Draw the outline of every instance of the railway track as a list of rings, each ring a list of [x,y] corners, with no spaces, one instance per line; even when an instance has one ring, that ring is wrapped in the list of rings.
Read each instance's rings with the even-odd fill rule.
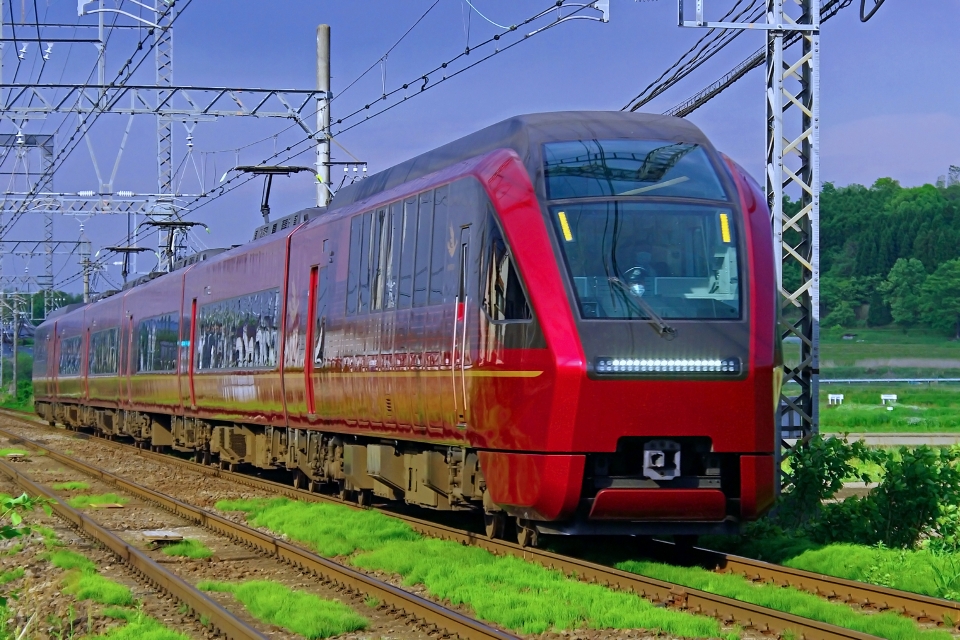
[[[479,547],[498,555],[511,555],[555,569],[582,580],[632,592],[658,603],[709,616],[766,634],[781,634],[788,631],[807,640],[871,639],[875,636],[721,596],[539,549],[532,549],[507,541],[489,539],[485,536],[385,510],[386,515],[403,520],[416,531],[424,535]],[[929,621],[954,625],[953,620],[960,620],[960,605],[954,602],[808,572],[697,548],[697,560],[718,570],[741,574],[752,580],[793,586],[828,598],[875,609],[895,611],[922,621]],[[167,455],[140,449],[116,441],[102,440],[103,445],[125,449],[131,454],[165,464],[176,465],[206,476],[222,478],[243,485],[300,500],[339,504],[352,508],[362,508],[336,498],[306,491],[273,481],[228,471]],[[45,451],[65,465],[87,467],[103,479],[125,489],[132,483],[1,428],[0,433]],[[65,432],[19,414],[4,411],[0,414],[35,428]],[[208,512],[185,505],[206,518],[223,519]],[[304,553],[292,545],[281,543],[284,548]],[[183,503],[168,497],[174,509]],[[232,526],[239,526],[226,520]]]
[[[66,504],[52,489],[31,479],[8,462],[0,460],[0,471],[28,493],[50,499],[53,511],[84,534],[101,544],[141,577],[188,607],[196,618],[209,620],[209,625],[217,632],[233,640],[266,640],[266,636],[249,626],[192,585],[154,561],[144,553],[126,542],[88,516]]]
[[[125,492],[151,502],[180,517],[318,577],[336,586],[376,598],[397,615],[415,619],[447,636],[483,640],[515,640],[517,637],[387,583],[266,534],[130,481],[19,435],[0,429],[1,434],[42,452],[52,460],[112,485]],[[207,615],[216,628],[230,638],[266,640],[262,634],[246,625],[200,591],[156,563],[142,552],[119,538],[84,514],[66,505],[50,488],[35,482],[8,463],[0,461],[0,470],[13,478],[29,493],[55,499],[57,512],[84,531],[89,533],[150,580],[185,603],[200,615]]]

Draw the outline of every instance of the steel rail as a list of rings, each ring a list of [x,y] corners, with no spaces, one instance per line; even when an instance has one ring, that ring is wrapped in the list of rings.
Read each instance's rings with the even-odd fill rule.
[[[835,600],[881,611],[890,611],[911,617],[919,621],[942,623],[955,629],[960,621],[960,603],[948,600],[903,591],[788,567],[702,548],[683,551],[699,564],[713,567],[718,572],[738,574],[754,582],[766,582],[792,587],[815,594],[830,600]],[[670,543],[657,541],[657,544],[674,546]]]
[[[45,445],[0,428],[1,434],[41,451],[51,459],[112,485],[123,491],[154,503],[174,514],[298,568],[312,573],[336,585],[376,598],[401,615],[411,616],[451,635],[466,639],[515,640],[515,635],[500,630],[426,599],[252,528],[232,521],[223,517],[125,479],[117,475],[61,453]]]
[[[675,584],[544,550],[527,548],[508,541],[489,539],[482,535],[434,523],[388,510],[379,510],[384,514],[401,520],[423,535],[481,548],[497,555],[511,555],[559,571],[583,581],[602,584],[611,588],[634,593],[651,601],[691,612],[714,617],[726,623],[733,623],[765,633],[793,632],[807,640],[874,640],[875,636]],[[355,509],[365,508],[336,498],[299,489],[277,482],[225,470],[138,448],[112,440],[97,439],[106,445],[127,450],[131,453],[153,461],[180,466],[210,477],[216,477],[295,499],[336,504]],[[32,416],[0,410],[1,414],[36,427],[64,432]],[[29,442],[33,442],[0,428],[0,433]],[[72,458],[61,456],[65,465],[76,461]],[[33,443],[37,447],[51,451],[45,444]]]
[[[51,489],[34,481],[26,474],[13,467],[10,463],[0,460],[0,471],[9,477],[28,493],[50,499],[53,511],[62,518],[100,543],[138,574],[161,590],[169,594],[190,608],[196,617],[206,617],[214,629],[231,639],[238,640],[267,640],[265,636],[235,616],[205,594],[156,562],[143,552],[126,542],[84,514],[68,505]]]

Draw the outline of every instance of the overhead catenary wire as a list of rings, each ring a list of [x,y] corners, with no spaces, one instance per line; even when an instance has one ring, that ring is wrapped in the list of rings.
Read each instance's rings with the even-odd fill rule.
[[[368,111],[372,106],[390,99],[395,95],[421,83],[415,92],[384,108],[376,111],[359,120],[334,132],[331,139],[337,145],[336,137],[404,103],[411,98],[437,86],[527,40],[532,36],[547,31],[583,11],[594,8],[595,1],[581,6],[569,15],[558,18],[549,24],[502,47],[498,47],[491,53],[448,75],[445,72],[451,64],[486,46],[500,42],[501,38],[515,32],[521,27],[536,21],[565,4],[563,0],[557,0],[547,8],[516,24],[442,63],[430,70],[417,76],[415,80],[403,84],[337,120],[335,124],[343,124]],[[187,210],[177,216],[191,214],[253,180],[255,176],[238,173],[224,181],[214,196],[197,196],[180,208]],[[270,163],[281,156],[285,156],[280,162],[284,164],[309,149],[296,150],[305,145],[314,145],[320,132],[311,136],[305,137],[263,159],[260,164]],[[79,279],[79,273],[59,283],[61,287]],[[430,76],[443,71],[443,77],[431,83]],[[134,241],[142,238],[146,231],[142,229],[134,235]],[[201,204],[190,208],[203,199]]]
[[[700,38],[669,67],[624,106],[621,110],[636,111],[687,76],[742,34],[743,30],[723,30],[709,29]],[[739,0],[719,21],[739,21],[745,18],[747,22],[756,20],[763,15],[764,8],[758,0],[751,0],[749,5],[737,12],[744,0]],[[673,74],[667,77],[672,70]]]

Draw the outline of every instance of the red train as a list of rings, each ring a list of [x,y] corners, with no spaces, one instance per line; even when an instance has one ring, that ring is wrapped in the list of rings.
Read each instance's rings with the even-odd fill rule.
[[[730,533],[771,506],[775,496],[774,414],[782,364],[776,332],[775,261],[768,208],[757,184],[684,119],[630,113],[559,112],[511,118],[340,190],[328,209],[308,209],[270,227],[264,237],[86,304],[60,309],[36,333],[34,381],[37,413],[48,421],[131,437],[142,445],[190,453],[207,462],[289,471],[296,486],[329,487],[367,503],[373,496],[437,509],[482,511],[491,537],[515,520],[521,542],[534,545],[539,534]]]

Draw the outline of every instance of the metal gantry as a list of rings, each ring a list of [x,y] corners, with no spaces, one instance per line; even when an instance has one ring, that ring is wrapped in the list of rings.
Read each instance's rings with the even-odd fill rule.
[[[10,155],[13,172],[5,188],[0,186],[0,224],[5,236],[24,213],[44,215],[44,264],[42,276],[29,275],[30,260],[41,256],[36,250],[16,254],[26,265],[16,273],[4,273],[0,261],[0,285],[37,288],[52,292],[54,285],[53,259],[62,243],[54,243],[54,216],[71,215],[81,220],[94,214],[127,214],[129,234],[140,226],[138,220],[170,222],[178,219],[184,204],[208,195],[204,172],[191,157],[195,125],[227,117],[280,118],[292,120],[310,139],[324,137],[313,124],[313,109],[331,99],[328,89],[281,89],[173,85],[173,23],[177,16],[168,0],[156,0],[152,3],[134,2],[136,14],[124,11],[124,0],[110,6],[103,0],[79,0],[78,15],[95,17],[97,23],[76,25],[82,36],[69,39],[43,36],[55,26],[38,22],[38,54],[41,43],[58,42],[88,43],[96,47],[96,82],[76,83],[3,82],[2,61],[0,57],[0,124],[17,132],[0,137],[0,163]],[[97,179],[96,188],[72,193],[54,191],[51,177],[58,168],[53,137],[24,133],[31,127],[43,124],[48,118],[74,115],[78,120],[78,134],[84,138]],[[114,184],[135,116],[151,116],[156,120],[157,172],[156,194],[117,190]],[[140,28],[150,27],[150,40],[141,41],[139,48],[152,58],[152,83],[133,83],[129,74],[122,80],[107,83],[106,46],[111,30]],[[90,129],[100,114],[126,114],[126,127],[111,166],[98,162]],[[181,193],[182,178],[174,170],[174,127],[180,121],[187,133],[185,169],[191,160],[200,184],[200,193]],[[166,254],[184,248],[185,232],[177,226],[158,226],[158,252],[161,264],[171,263],[176,256]],[[81,243],[85,289],[89,286],[91,264],[88,240]],[[35,147],[41,151],[40,170],[26,162],[12,163]],[[8,243],[0,243],[0,256],[10,256]],[[123,18],[108,25],[105,16],[112,13]],[[47,296],[46,312],[53,308],[53,297]],[[0,55],[5,39],[0,33]],[[0,6],[0,30],[4,26]]]
[[[792,338],[800,343],[798,364],[785,366],[778,424],[781,446],[788,447],[790,442],[817,433],[819,429],[818,400],[819,374],[819,139],[820,125],[819,102],[819,37],[821,6],[817,0],[766,0],[766,20],[762,23],[711,22],[706,17],[705,0],[696,0],[695,20],[686,20],[683,0],[678,0],[679,26],[718,29],[757,29],[766,33],[765,61],[766,65],[766,143],[765,188],[776,242],[781,258],[777,265],[777,279],[782,301],[779,323],[780,339]],[[717,83],[675,110],[672,115],[685,115],[756,66],[757,58],[754,54]],[[784,196],[794,193],[800,208],[796,212],[784,210]],[[786,45],[801,42],[799,56],[789,58]],[[823,3],[834,12],[849,3],[833,0]]]

